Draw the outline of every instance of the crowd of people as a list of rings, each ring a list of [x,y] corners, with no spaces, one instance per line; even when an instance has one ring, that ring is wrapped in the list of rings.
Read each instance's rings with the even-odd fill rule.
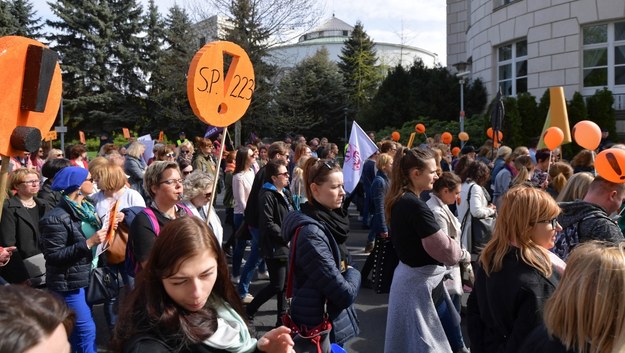
[[[494,148],[490,140],[478,149],[466,144],[457,156],[452,156],[449,146],[434,138],[413,149],[388,139],[378,142],[378,151],[364,162],[359,185],[349,194],[344,191],[338,146],[321,137],[307,140],[301,135],[267,144],[258,141],[230,150],[203,136],[190,141],[182,133],[174,145],[156,143],[149,159],[144,144],[137,140],[126,145],[103,144],[95,158],[89,159],[84,144],[12,156],[7,194],[0,222],[0,280],[7,285],[0,289],[0,348],[22,353],[41,344],[70,341],[72,352],[96,352],[96,328],[87,292],[94,267],[108,267],[126,288],[123,296],[106,298],[103,308],[113,352],[295,352],[294,329],[315,328],[331,323],[328,341],[340,347],[361,333],[354,305],[361,287],[371,288],[385,268],[392,265],[384,352],[618,352],[625,349],[625,222],[619,218],[625,199],[625,184],[614,183],[594,174],[592,151],[583,150],[568,162],[556,151],[519,146]],[[369,255],[362,269],[356,269],[347,242],[350,234],[349,203],[355,203],[363,226],[370,231],[361,251]],[[276,297],[275,328],[258,338],[253,321],[261,305]],[[18,343],[4,326],[14,314],[40,330]],[[101,251],[110,233],[121,240],[124,249]],[[397,259],[396,263],[380,261],[379,254],[391,250]],[[252,294],[249,286],[253,281],[269,281]],[[461,312],[466,313],[467,338],[461,328]],[[216,214],[217,193],[226,217]],[[27,308],[19,298],[29,298],[38,304]]]

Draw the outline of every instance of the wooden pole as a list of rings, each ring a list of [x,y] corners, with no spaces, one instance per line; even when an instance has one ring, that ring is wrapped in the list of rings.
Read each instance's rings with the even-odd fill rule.
[[[7,190],[8,172],[10,160],[11,158],[3,155],[0,170],[0,219],[1,221],[3,205],[7,195]]]
[[[214,198],[216,197],[216,190],[218,181],[221,162],[223,158],[223,154],[225,147],[225,139],[228,132],[228,128],[226,126],[222,132],[222,136],[219,157],[217,162],[212,190],[211,197],[210,201],[208,205],[208,209],[206,221],[207,225],[209,224],[209,218],[211,207],[213,207]]]

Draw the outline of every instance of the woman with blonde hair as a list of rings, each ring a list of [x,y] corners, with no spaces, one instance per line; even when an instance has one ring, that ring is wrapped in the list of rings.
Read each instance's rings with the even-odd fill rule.
[[[594,175],[588,172],[581,172],[575,174],[569,178],[564,188],[558,196],[556,200],[558,203],[584,199],[590,185],[594,179]]]
[[[573,250],[567,261],[567,268],[558,287],[545,305],[544,316],[544,326],[537,328],[528,339],[520,352],[576,353],[611,353],[622,352],[625,348],[625,303],[622,296],[625,291],[625,243],[616,244],[609,242],[592,241],[581,245]]]
[[[549,249],[554,247],[556,232],[562,229],[556,220],[561,211],[555,200],[542,190],[527,186],[517,186],[504,194],[492,238],[487,244],[480,255],[475,284],[468,302],[468,326],[472,353],[482,353],[515,352],[531,331],[540,324],[544,303],[551,295],[557,286],[559,277],[556,273],[563,271],[564,265]]]
[[[546,190],[552,197],[557,198],[560,193],[565,187],[569,179],[573,174],[573,170],[571,166],[567,163],[563,162],[557,162],[552,164],[549,170],[549,184]]]
[[[139,192],[145,200],[146,196],[143,186],[143,179],[147,166],[145,162],[142,158],[142,156],[145,150],[145,145],[138,141],[135,141],[130,144],[126,151],[126,155],[124,165],[124,170],[128,177],[129,183],[131,188]]]

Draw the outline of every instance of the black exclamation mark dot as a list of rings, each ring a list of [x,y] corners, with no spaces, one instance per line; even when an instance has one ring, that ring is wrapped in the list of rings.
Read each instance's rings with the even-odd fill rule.
[[[621,180],[625,180],[625,176],[622,175],[622,171],[618,162],[618,161],[615,156],[611,153],[607,153],[606,156],[608,162],[616,173],[619,175]]]

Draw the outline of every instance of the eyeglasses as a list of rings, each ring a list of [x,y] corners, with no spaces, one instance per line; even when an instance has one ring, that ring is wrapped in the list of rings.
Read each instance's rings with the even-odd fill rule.
[[[170,185],[177,184],[181,184],[183,183],[183,179],[169,179],[159,182],[159,184],[165,184]]]
[[[40,181],[40,180],[36,179],[38,180],[35,180],[23,181],[22,184],[30,184],[34,186],[37,185],[39,185]]]
[[[174,157],[174,154],[172,153],[168,153],[164,156],[169,157]]]
[[[538,223],[550,223],[553,229],[557,229],[556,228],[558,224],[557,218],[554,218],[550,220],[546,220],[537,222]]]
[[[285,173],[279,173],[275,175],[277,176],[281,176],[288,177],[289,175],[289,173],[287,172],[283,172]]]
[[[63,157],[63,154],[56,154],[56,157]]]
[[[185,176],[190,174],[193,172],[191,171],[184,171],[182,172],[184,176],[185,174]]]
[[[187,150],[181,150],[180,153],[183,154],[187,154],[190,152]]]

